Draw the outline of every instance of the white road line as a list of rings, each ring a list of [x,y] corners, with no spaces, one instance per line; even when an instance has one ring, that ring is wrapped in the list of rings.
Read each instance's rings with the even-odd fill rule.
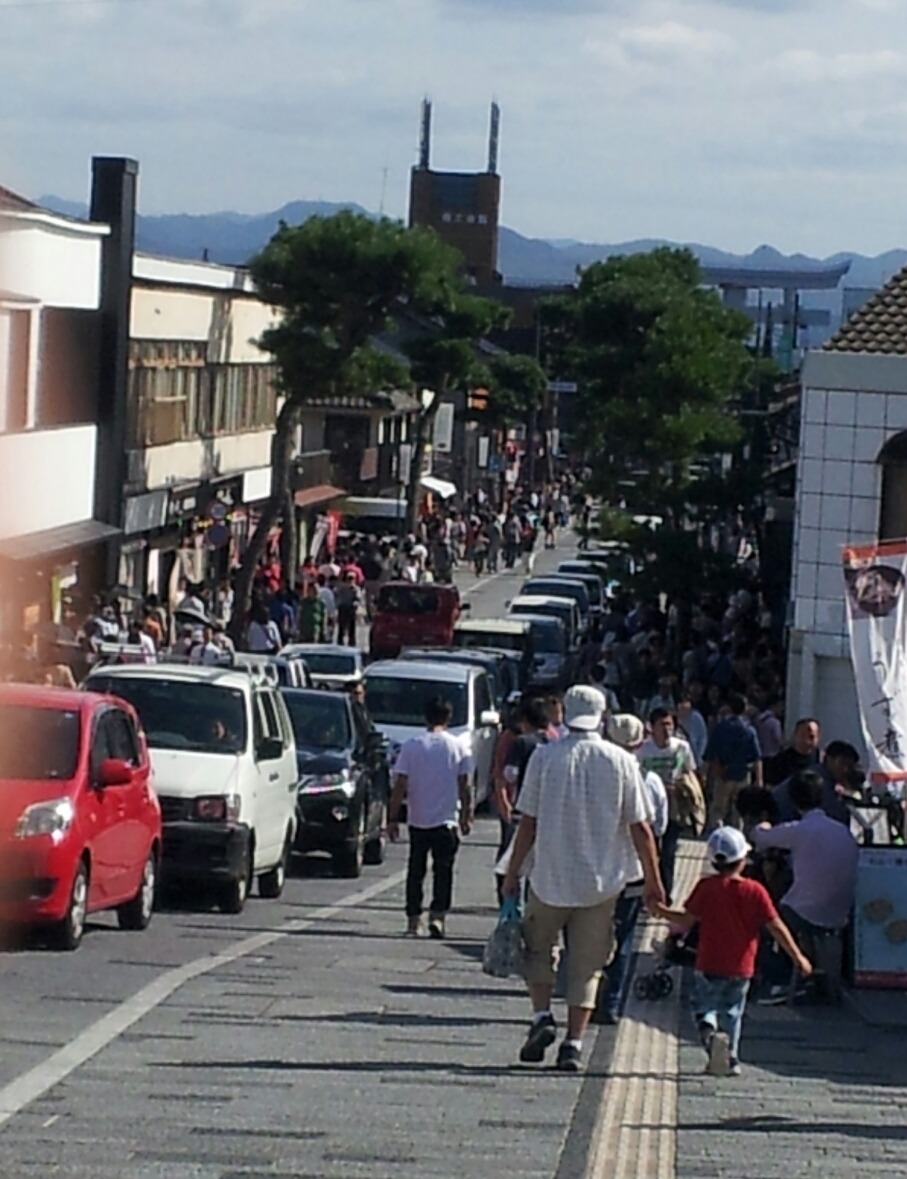
[[[404,870],[314,912],[310,916],[288,922],[278,928],[249,937],[214,955],[201,958],[163,974],[89,1027],[44,1061],[0,1089],[0,1130],[17,1114],[46,1093],[110,1044],[146,1015],[164,1002],[184,984],[330,918],[347,909],[397,887],[406,877]]]

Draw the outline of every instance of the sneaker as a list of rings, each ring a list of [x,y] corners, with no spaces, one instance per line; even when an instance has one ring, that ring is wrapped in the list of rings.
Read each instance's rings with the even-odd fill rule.
[[[706,1071],[711,1075],[717,1077],[725,1077],[729,1075],[730,1066],[729,1038],[727,1033],[715,1032],[711,1038],[709,1060]]]
[[[555,1068],[559,1071],[570,1073],[578,1073],[581,1068],[581,1052],[572,1044],[565,1041],[561,1045],[559,1049]]]
[[[428,928],[429,936],[435,940],[442,940],[445,935],[445,919],[443,915],[431,915],[429,921]]]
[[[785,985],[772,985],[767,994],[761,997],[757,1000],[757,1004],[763,1006],[782,1006],[788,1001],[790,988]]]
[[[556,1039],[556,1024],[553,1016],[548,1015],[542,1019],[533,1022],[525,1042],[520,1051],[519,1058],[522,1063],[541,1063],[547,1050]]]
[[[738,1059],[732,1056],[729,1059],[729,1066],[728,1075],[732,1077],[740,1077],[742,1070]]]
[[[409,917],[407,924],[406,937],[413,938],[421,937],[422,932],[422,921],[421,917]]]

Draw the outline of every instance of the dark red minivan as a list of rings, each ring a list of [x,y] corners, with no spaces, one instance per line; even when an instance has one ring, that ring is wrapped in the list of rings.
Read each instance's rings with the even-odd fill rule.
[[[161,847],[161,811],[152,784],[148,751],[134,710],[123,701],[91,693],[24,684],[0,684],[0,919],[5,923],[49,925],[55,943],[62,949],[76,949],[82,937],[88,913],[115,908],[121,929],[145,929],[152,917]]]
[[[463,608],[456,586],[401,581],[387,583],[379,590],[371,630],[369,651],[371,658],[395,658],[404,647],[448,646],[452,644],[454,628]]]

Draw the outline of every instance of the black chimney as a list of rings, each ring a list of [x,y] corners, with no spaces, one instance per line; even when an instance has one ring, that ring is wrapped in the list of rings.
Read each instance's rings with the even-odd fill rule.
[[[128,478],[127,437],[127,409],[131,298],[138,168],[137,161],[126,158],[95,157],[92,161],[92,180],[90,218],[92,222],[109,225],[111,232],[103,241],[101,279],[101,332],[95,503],[95,517],[117,528],[123,526],[124,490]],[[109,586],[117,580],[119,545],[113,542],[109,548],[107,574]]]

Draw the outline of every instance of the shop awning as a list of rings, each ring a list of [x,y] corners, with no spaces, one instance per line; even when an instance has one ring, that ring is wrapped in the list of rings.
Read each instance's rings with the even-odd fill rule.
[[[314,487],[300,490],[295,493],[294,500],[297,507],[306,508],[329,502],[347,495],[346,491],[329,484],[322,484]]]
[[[444,499],[448,499],[457,495],[458,489],[454,483],[438,478],[432,475],[425,475],[421,477],[420,483],[423,487]]]
[[[0,541],[0,558],[16,561],[30,560],[96,544],[118,535],[121,530],[100,521],[89,519],[65,526],[24,535]]]

